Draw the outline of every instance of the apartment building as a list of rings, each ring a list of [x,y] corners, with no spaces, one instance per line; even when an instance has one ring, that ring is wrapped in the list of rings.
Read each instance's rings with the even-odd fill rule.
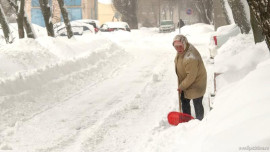
[[[159,26],[160,19],[161,20],[173,20],[175,24],[177,24],[179,20],[179,18],[183,19],[187,24],[190,24],[199,22],[198,13],[194,3],[197,1],[195,0],[189,0],[191,1],[183,0],[138,0],[138,12],[137,10],[138,21],[141,25],[139,26],[150,27],[154,27]]]
[[[69,18],[72,22],[72,20],[85,19],[96,19],[98,18],[97,13],[97,8],[98,3],[97,0],[64,0],[65,6],[68,12]],[[45,25],[42,13],[40,7],[39,0],[26,0],[26,11],[32,23],[39,25],[44,27]],[[61,22],[62,20],[61,12],[59,8],[59,6],[57,0],[49,0],[49,3],[51,7],[52,15],[52,22],[54,23]]]

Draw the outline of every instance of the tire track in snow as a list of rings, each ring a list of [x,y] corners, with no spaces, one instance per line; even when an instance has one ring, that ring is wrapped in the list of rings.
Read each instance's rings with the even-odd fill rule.
[[[126,96],[120,95],[116,100],[126,102],[121,106],[117,105],[113,106],[116,107],[107,115],[99,119],[102,119],[94,126],[89,128],[85,131],[81,132],[81,136],[77,139],[77,143],[71,146],[66,148],[66,152],[75,147],[75,151],[112,151],[121,151],[126,148],[120,146],[128,147],[131,143],[138,142],[138,140],[132,141],[128,141],[126,137],[120,132],[125,132],[128,127],[125,125],[135,128],[139,126],[132,127],[133,120],[137,120],[143,118],[139,115],[144,115],[144,117],[148,117],[145,115],[146,111],[152,111],[150,106],[156,105],[155,100],[160,99],[163,95],[171,92],[166,89],[162,90],[162,94],[157,94],[159,93],[153,89],[158,86],[160,82],[166,74],[168,76],[167,72],[169,63],[167,58],[164,62],[160,61],[160,63],[155,65],[157,67],[162,67],[158,73],[151,73],[150,77],[141,87],[138,91],[134,92],[134,95],[130,96]],[[153,124],[146,123],[145,126],[149,126],[155,128],[156,126],[153,127]],[[142,133],[144,127],[135,130]],[[133,135],[132,139],[139,139],[139,136]],[[123,130],[122,131],[121,127],[126,129]],[[110,145],[114,142],[114,146]],[[158,80],[154,77],[159,77]],[[139,83],[136,80],[135,83]],[[157,122],[159,124],[159,118]],[[149,71],[147,71],[149,76]],[[132,129],[130,130],[132,133]],[[157,72],[158,70],[154,71]]]

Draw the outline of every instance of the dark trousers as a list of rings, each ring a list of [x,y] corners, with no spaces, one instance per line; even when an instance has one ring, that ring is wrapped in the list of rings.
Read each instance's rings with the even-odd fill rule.
[[[195,99],[192,99],[193,101],[196,117],[196,119],[202,120],[204,116],[204,109],[202,103],[203,96]],[[181,97],[182,105],[183,113],[185,113],[191,115],[190,99],[186,99],[184,96],[184,92],[182,90]]]

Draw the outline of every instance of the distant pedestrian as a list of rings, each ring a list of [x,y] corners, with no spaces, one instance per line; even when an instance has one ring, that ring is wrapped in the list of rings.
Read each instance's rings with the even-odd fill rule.
[[[178,28],[180,26],[181,29],[184,25],[185,27],[185,24],[181,18],[177,25]]]
[[[179,99],[180,113],[182,107],[184,113],[191,115],[190,103],[190,101],[192,98],[194,106],[197,119],[202,120],[204,116],[204,109],[202,104],[202,100],[206,90],[207,76],[206,70],[202,59],[200,54],[197,50],[193,45],[189,43],[186,37],[182,35],[176,35],[173,40],[173,45],[177,52],[177,54],[175,60],[175,66],[176,72],[178,79],[178,92],[181,97]]]

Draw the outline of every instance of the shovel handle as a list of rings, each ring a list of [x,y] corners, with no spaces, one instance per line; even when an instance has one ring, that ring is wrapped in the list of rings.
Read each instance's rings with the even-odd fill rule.
[[[182,107],[181,104],[182,106],[181,97],[181,93],[178,91],[179,104],[179,111],[182,112]]]

